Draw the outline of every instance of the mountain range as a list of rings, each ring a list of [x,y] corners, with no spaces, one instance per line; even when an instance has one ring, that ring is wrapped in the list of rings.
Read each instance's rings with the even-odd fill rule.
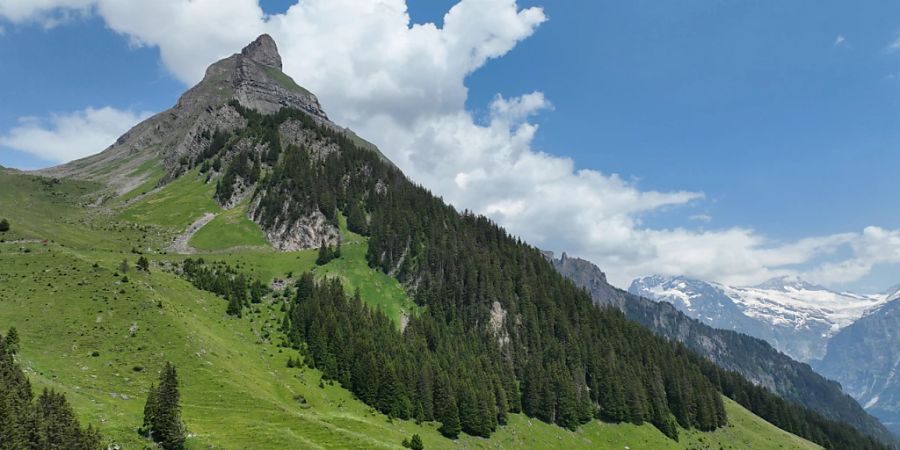
[[[740,316],[711,323],[696,318],[667,301],[660,301],[619,289],[609,284],[603,271],[591,262],[563,254],[558,259],[547,253],[548,257],[559,272],[590,292],[595,302],[601,305],[614,307],[620,310],[630,319],[665,337],[678,341],[724,368],[737,372],[757,384],[765,387],[792,401],[802,404],[827,416],[851,424],[869,433],[891,439],[888,432],[881,423],[865,412],[857,402],[843,391],[841,385],[817,373],[807,364],[795,360],[776,349],[764,339],[753,337],[724,325],[741,324]],[[691,283],[699,290],[674,295],[678,298],[689,297],[689,303],[698,310],[705,310],[704,303],[713,304],[709,309],[716,311],[726,310],[731,303],[723,297],[720,291],[705,283],[683,279],[672,279],[674,286],[686,290]],[[705,291],[711,298],[698,295]],[[662,276],[653,279],[663,280]]]
[[[822,358],[825,354],[827,342],[837,332],[888,300],[888,295],[868,296],[845,292],[836,292],[793,277],[783,277],[770,280],[757,286],[741,287],[730,286],[682,277],[650,276],[634,280],[628,290],[633,294],[657,301],[667,301],[683,312],[716,328],[731,329],[768,341],[776,348],[801,361],[808,362]]]
[[[900,306],[900,289],[894,287],[882,293],[866,295],[835,291],[792,277],[777,278],[753,287],[734,287],[682,277],[650,276],[634,280],[629,289],[632,294],[660,302],[668,302],[687,315],[713,327],[741,332],[767,341],[775,348],[798,360],[809,363],[821,374],[840,383],[845,390],[894,430],[898,430],[900,403],[896,393],[900,388],[900,379],[894,376],[900,357],[900,341],[897,337],[895,322]]]
[[[210,65],[203,80],[184,94],[173,107],[137,125],[99,154],[36,173],[0,172],[0,213],[10,226],[0,234],[0,323],[5,329],[0,382],[16,389],[0,389],[0,438],[38,439],[42,425],[21,411],[49,411],[41,401],[29,408],[31,386],[63,392],[72,409],[60,407],[69,426],[76,415],[101,429],[104,447],[140,448],[152,444],[138,431],[159,421],[162,402],[185,421],[166,428],[193,448],[392,448],[415,445],[430,448],[892,448],[897,440],[837,386],[755,338],[706,326],[667,306],[612,288],[598,268],[565,256],[557,261],[510,234],[485,217],[458,211],[410,180],[373,145],[331,121],[314,95],[285,75],[274,39],[263,34],[240,52]]]

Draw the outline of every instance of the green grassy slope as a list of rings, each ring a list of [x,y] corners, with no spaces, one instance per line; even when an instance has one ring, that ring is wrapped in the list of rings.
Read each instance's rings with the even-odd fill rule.
[[[247,204],[242,204],[230,210],[220,213],[210,222],[196,232],[189,242],[190,246],[200,251],[224,250],[237,247],[268,247],[269,245],[258,225],[247,218]]]
[[[490,439],[467,437],[454,442],[439,436],[435,424],[390,420],[358,401],[338,385],[320,385],[320,373],[313,369],[287,369],[286,359],[299,357],[295,351],[279,347],[280,302],[272,297],[237,319],[225,315],[226,302],[191,285],[162,267],[183,260],[181,255],[147,253],[153,264],[150,275],[129,270],[127,283],[116,272],[123,257],[136,260],[129,250],[139,242],[151,247],[170,238],[171,230],[192,222],[206,210],[197,192],[207,187],[191,178],[144,198],[122,213],[122,217],[153,221],[167,228],[143,229],[114,221],[110,212],[72,205],[92,192],[96,186],[65,181],[45,190],[32,177],[0,174],[0,216],[9,217],[14,230],[0,236],[0,294],[0,329],[16,326],[22,338],[20,361],[36,388],[51,387],[65,392],[83,420],[98,425],[108,439],[130,448],[142,448],[145,443],[134,432],[140,423],[146,391],[165,361],[173,361],[180,373],[185,419],[190,433],[189,448],[268,449],[301,448],[400,448],[400,441],[415,432],[421,435],[427,448],[564,448],[569,449],[674,448],[817,448],[774,427],[726,399],[731,426],[709,433],[683,431],[680,442],[671,441],[650,425],[607,424],[595,421],[574,432],[516,415]],[[364,299],[386,311],[397,322],[402,313],[415,313],[416,308],[395,280],[366,266],[366,240],[345,231],[344,256],[324,266],[315,268],[315,251],[276,253],[260,249],[203,253],[203,258],[223,260],[267,282],[312,269],[320,276],[337,276],[351,289],[359,288]],[[54,242],[43,244],[39,240],[54,237]],[[99,230],[96,224],[115,224]]]
[[[144,224],[153,224],[181,231],[206,212],[217,213],[222,210],[212,198],[216,188],[214,183],[206,184],[202,175],[195,169],[162,189],[151,194],[125,209],[119,217],[123,220]]]

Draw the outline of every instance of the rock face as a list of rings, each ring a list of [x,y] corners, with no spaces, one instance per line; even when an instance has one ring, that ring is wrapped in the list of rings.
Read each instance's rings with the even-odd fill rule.
[[[321,123],[339,130],[343,129],[331,123],[315,95],[299,86],[288,76],[281,71],[281,60],[274,41],[267,35],[262,35],[240,52],[215,63],[208,68],[202,81],[181,96],[174,107],[156,115],[135,126],[104,151],[89,157],[37,172],[41,175],[84,179],[106,183],[118,194],[127,192],[149,179],[154,170],[145,170],[148,164],[163,169],[167,175],[161,182],[167,182],[181,174],[177,170],[179,160],[184,156],[194,156],[208,146],[210,133],[217,129],[229,131],[246,126],[246,122],[228,102],[236,100],[244,107],[255,109],[263,113],[274,113],[286,106],[304,111]]]
[[[273,38],[267,34],[261,35],[242,50],[241,55],[245,58],[261,64],[282,70],[282,61],[275,42]]]
[[[827,417],[845,422],[865,433],[886,442],[896,442],[890,433],[878,420],[867,414],[853,398],[842,392],[840,385],[817,374],[806,364],[795,361],[773,348],[765,341],[732,331],[713,328],[678,311],[672,304],[664,301],[656,302],[618,289],[608,284],[604,275],[600,269],[588,261],[563,255],[559,260],[548,254],[549,259],[561,274],[571,279],[579,286],[588,290],[596,304],[621,309],[627,318],[669,339],[681,342],[694,351],[726,369],[736,371],[752,382],[766,387],[784,398],[812,409]]]
[[[877,417],[896,433],[900,433],[900,297],[869,313],[851,325],[843,329],[830,340],[825,357],[815,366],[821,373],[840,382],[846,391],[855,397],[869,412]]]

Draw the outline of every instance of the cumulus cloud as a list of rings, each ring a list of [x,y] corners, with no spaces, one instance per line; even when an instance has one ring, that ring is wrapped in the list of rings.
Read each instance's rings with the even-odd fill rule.
[[[135,46],[159,47],[163,65],[187,86],[200,80],[207,65],[236,51],[263,31],[277,39],[287,74],[317,94],[331,117],[379,145],[385,154],[414,179],[456,206],[488,215],[510,231],[543,248],[587,257],[605,269],[614,283],[624,286],[634,277],[652,273],[681,274],[735,284],[755,283],[773,276],[799,273],[798,265],[812,265],[819,257],[836,255],[839,249],[850,248],[851,258],[805,271],[812,277],[858,278],[873,266],[892,259],[877,251],[898,232],[873,228],[861,232],[776,243],[748,228],[701,230],[686,228],[656,229],[643,224],[645,215],[704,202],[703,193],[683,191],[661,192],[642,189],[636,182],[596,170],[576,169],[573,161],[536,148],[534,114],[552,107],[541,91],[507,97],[498,94],[488,106],[489,116],[479,121],[466,107],[466,77],[495,58],[502,57],[549,19],[540,7],[520,8],[514,0],[460,0],[444,15],[443,26],[411,23],[404,0],[301,0],[282,14],[267,16],[255,0],[160,0],[149,2],[118,0],[6,0],[0,14],[18,23],[64,10],[92,11]],[[834,45],[846,44],[840,35]]]
[[[900,263],[900,230],[888,230],[878,227],[871,226],[865,228],[862,233],[852,235],[846,242],[852,249],[853,257],[841,261],[822,264],[806,273],[805,277],[815,282],[826,283],[844,283],[856,281],[869,273],[876,265]]]
[[[137,123],[148,117],[150,113],[118,110],[109,106],[97,109],[91,108],[67,114],[54,114],[44,120],[33,117],[21,118],[18,125],[0,137],[0,145],[32,154],[48,161],[65,162],[99,152],[114,142],[121,135]]]

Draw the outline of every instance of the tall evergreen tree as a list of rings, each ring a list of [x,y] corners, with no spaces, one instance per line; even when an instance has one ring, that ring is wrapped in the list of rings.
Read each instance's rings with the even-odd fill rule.
[[[323,265],[328,263],[331,259],[331,252],[328,246],[324,240],[323,240],[319,248],[317,257],[316,262],[317,265]]]
[[[6,337],[2,340],[5,351],[12,355],[18,353],[19,339],[18,333],[15,327],[11,327],[8,331]]]
[[[153,428],[157,420],[157,416],[156,412],[157,408],[157,387],[152,383],[148,391],[143,413],[143,424],[139,430],[139,434],[152,440],[153,438]]]
[[[145,406],[143,432],[164,450],[183,450],[185,445],[186,433],[184,425],[181,419],[180,398],[177,375],[175,367],[167,362],[162,371],[159,381],[159,387],[154,390],[151,386]]]

